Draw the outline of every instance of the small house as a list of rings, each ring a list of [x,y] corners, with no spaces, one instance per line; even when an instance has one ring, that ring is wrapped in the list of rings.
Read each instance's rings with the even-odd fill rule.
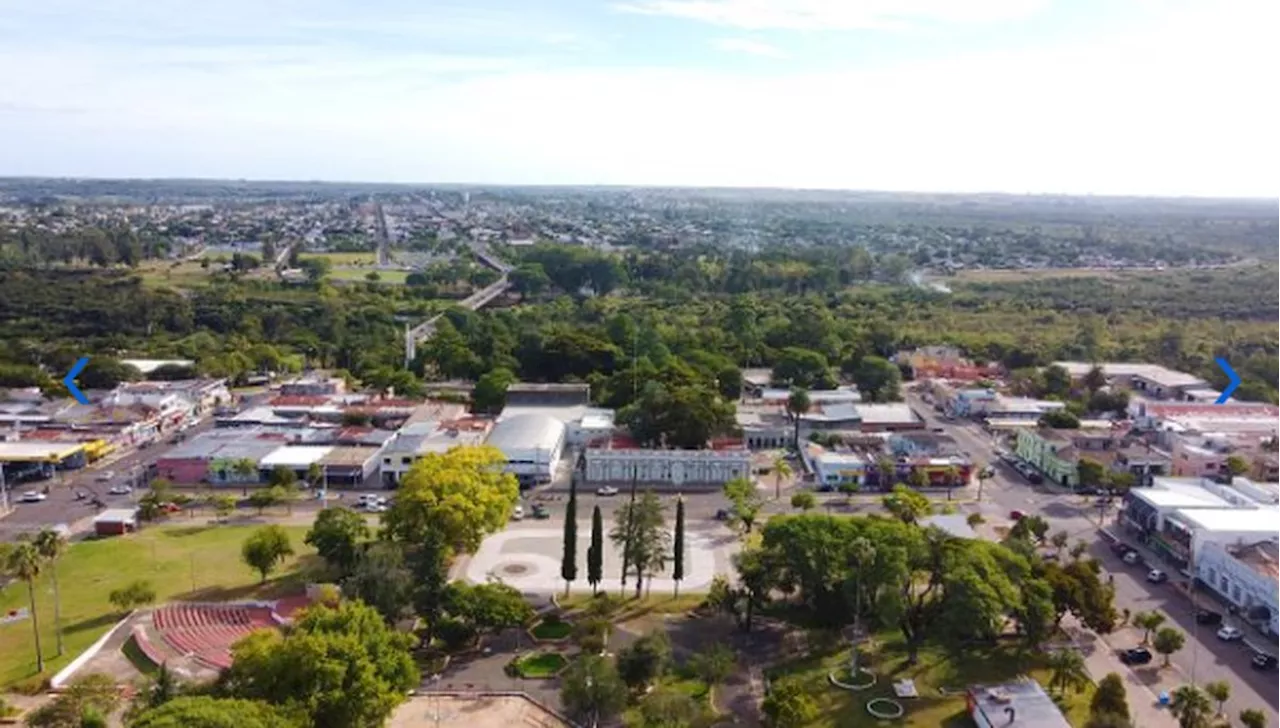
[[[93,519],[94,533],[100,537],[122,535],[137,531],[139,526],[138,509],[134,508],[114,508],[103,511]]]

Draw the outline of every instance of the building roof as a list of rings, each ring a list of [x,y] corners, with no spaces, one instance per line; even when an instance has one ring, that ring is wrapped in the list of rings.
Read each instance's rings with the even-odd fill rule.
[[[882,403],[880,404],[856,404],[856,411],[864,424],[913,424],[921,421],[907,403]]]
[[[328,446],[313,446],[305,445],[293,446],[287,445],[276,449],[264,457],[259,462],[259,468],[273,468],[279,466],[291,468],[304,468],[319,462],[335,448]]]
[[[95,516],[92,522],[95,524],[102,523],[134,523],[137,519],[138,508],[112,508],[106,510]]]
[[[164,366],[188,367],[192,367],[196,364],[193,360],[177,359],[123,359],[120,363],[136,368],[145,376]]]
[[[330,449],[318,462],[324,466],[358,466],[363,465],[378,454],[378,448],[369,446],[337,446]]]
[[[38,462],[63,459],[72,455],[78,450],[83,449],[83,444],[75,443],[40,441],[36,442],[28,441],[0,442],[0,461],[9,462]]]
[[[1178,509],[1175,513],[1176,518],[1189,528],[1214,533],[1246,533],[1259,534],[1260,538],[1270,537],[1275,538],[1280,537],[1280,508],[1251,508],[1212,509],[1198,508]]]
[[[1204,381],[1198,377],[1154,364],[1144,363],[1097,363],[1061,361],[1053,363],[1063,368],[1074,378],[1083,377],[1096,366],[1108,377],[1131,377],[1138,376],[1166,387],[1186,387],[1204,385]]]
[[[1233,552],[1232,556],[1261,575],[1275,581],[1280,575],[1278,564],[1280,560],[1280,544],[1273,540],[1262,541],[1239,548]]]
[[[1155,488],[1136,488],[1129,491],[1132,497],[1140,499],[1157,508],[1165,509],[1188,508],[1203,508],[1226,509],[1233,508],[1230,503],[1218,496],[1202,489],[1198,492],[1188,491],[1174,491]]]
[[[1261,403],[1232,403],[1220,405],[1208,403],[1176,403],[1152,401],[1143,403],[1143,410],[1147,416],[1156,418],[1173,417],[1220,417],[1224,418],[1255,417],[1269,418],[1273,421],[1280,416],[1280,407]]]
[[[552,450],[562,443],[565,432],[565,425],[563,421],[545,414],[523,414],[512,417],[500,419],[491,431],[486,443],[496,447],[505,454],[522,450]]]
[[[967,688],[976,712],[980,713],[989,725],[1005,728],[1070,728],[1070,724],[1052,699],[1036,681],[1027,679],[998,685],[974,685]],[[1012,721],[1010,717],[1008,709],[1012,709]]]

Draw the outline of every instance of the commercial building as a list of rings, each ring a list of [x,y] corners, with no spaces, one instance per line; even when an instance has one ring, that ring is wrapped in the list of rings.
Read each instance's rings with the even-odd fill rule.
[[[199,434],[169,451],[155,462],[156,476],[179,484],[188,485],[206,482],[217,485],[257,483],[261,481],[261,460],[298,436],[277,431],[236,429],[232,430],[213,430]]]
[[[1074,380],[1080,380],[1096,367],[1100,369],[1110,384],[1123,387],[1154,398],[1179,401],[1198,401],[1207,396],[1208,388],[1206,382],[1198,377],[1158,365],[1143,363],[1096,363],[1063,361],[1054,363],[1064,368]]]
[[[379,467],[380,447],[362,446],[334,446],[318,461],[323,479],[323,484],[327,487],[361,487],[375,477]]]
[[[860,404],[854,405],[854,410],[859,418],[861,430],[867,432],[887,432],[924,429],[925,421],[915,413],[907,403],[881,403],[879,404]]]
[[[1124,528],[1165,558],[1181,568],[1197,560],[1204,544],[1215,543],[1238,546],[1276,538],[1280,533],[1280,494],[1273,489],[1239,478],[1229,485],[1206,479],[1156,477],[1149,488],[1134,489],[1127,492],[1120,522]]]
[[[483,444],[492,426],[491,420],[463,417],[458,419],[426,420],[407,424],[383,445],[379,453],[380,462],[379,467],[381,484],[385,488],[394,488],[416,461],[431,454],[440,454],[459,446],[471,446]]]
[[[751,476],[751,454],[742,441],[729,441],[712,443],[710,448],[701,450],[657,449],[640,448],[627,437],[614,436],[589,444],[584,453],[584,477],[589,483],[597,484],[638,482],[643,485],[654,487],[720,486],[732,479]]]
[[[505,471],[514,474],[524,486],[548,482],[553,478],[567,442],[567,428],[564,422],[548,415],[532,413],[500,418],[489,433],[486,443],[500,450],[507,462]]]
[[[1210,541],[1204,544],[1195,563],[1197,578],[1206,586],[1212,589],[1234,606],[1239,617],[1263,629],[1273,636],[1280,635],[1280,586],[1277,576],[1277,566],[1280,549],[1274,539],[1233,545]]]

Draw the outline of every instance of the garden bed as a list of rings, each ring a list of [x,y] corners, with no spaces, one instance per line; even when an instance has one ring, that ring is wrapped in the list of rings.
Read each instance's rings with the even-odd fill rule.
[[[534,639],[540,641],[560,641],[568,638],[572,633],[573,627],[572,623],[558,619],[549,617],[537,623],[528,631]]]
[[[517,658],[508,664],[508,672],[525,679],[548,679],[558,676],[567,666],[569,660],[559,653],[545,652],[535,652]]]

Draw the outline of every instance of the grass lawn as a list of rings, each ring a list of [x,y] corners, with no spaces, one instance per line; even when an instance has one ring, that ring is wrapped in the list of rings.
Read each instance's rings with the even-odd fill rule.
[[[565,621],[555,622],[543,621],[535,625],[531,631],[532,635],[537,639],[544,640],[557,640],[567,638],[571,633],[573,628],[571,623]]]
[[[865,691],[851,692],[830,686],[827,673],[835,669],[847,673],[850,652],[846,649],[824,656],[813,656],[775,668],[768,673],[771,680],[792,677],[801,681],[818,704],[822,715],[812,726],[850,728],[883,725],[865,711],[866,701],[878,697],[893,698],[892,681],[913,678],[920,697],[900,701],[906,709],[906,715],[899,725],[935,728],[969,728],[973,723],[967,715],[963,688],[972,684],[992,684],[1014,680],[1020,675],[1028,675],[1047,687],[1049,676],[1043,666],[1044,654],[1021,655],[1011,646],[969,649],[961,657],[950,657],[940,649],[930,646],[921,650],[918,663],[913,666],[906,665],[906,651],[900,635],[886,633],[880,636],[879,647],[863,658],[877,676],[877,685]],[[1094,688],[1090,684],[1083,693],[1070,693],[1066,701],[1058,700],[1071,725],[1083,725],[1087,717],[1089,698]],[[938,689],[943,688],[952,694],[943,696]]]
[[[659,686],[687,694],[703,711],[703,720],[697,724],[702,725],[711,725],[716,723],[716,713],[710,701],[710,692],[707,685],[699,679],[683,675],[680,670],[676,670],[662,679]],[[622,717],[624,726],[639,728],[647,725],[638,705],[632,705],[625,710]]]
[[[376,262],[376,252],[371,251],[345,252],[318,252],[302,253],[298,256],[300,260],[313,259],[326,259],[334,266],[347,266],[362,265],[373,266]]]
[[[704,600],[706,595],[702,593],[681,594],[678,598],[670,594],[655,594],[637,599],[632,596],[634,590],[628,589],[626,598],[617,598],[617,592],[608,593],[602,592],[600,596],[594,596],[588,592],[572,594],[568,597],[560,597],[558,603],[564,611],[571,612],[586,609],[595,599],[608,599],[611,608],[608,616],[616,622],[626,621],[650,614],[682,614],[697,608]]]
[[[378,283],[403,285],[406,281],[409,272],[401,270],[381,270],[370,267],[366,268],[355,268],[351,267],[339,268],[335,267],[328,275],[330,279],[338,281],[349,281],[366,282],[369,272],[376,272],[379,277]]]
[[[527,655],[515,661],[515,670],[525,679],[549,678],[555,676],[567,666],[568,660],[562,655],[558,653],[540,652]]]
[[[199,260],[191,261],[184,260],[180,262],[170,261],[147,261],[138,266],[137,271],[145,285],[152,287],[163,287],[184,288],[196,286],[207,282],[210,274],[220,269],[219,263],[210,263],[210,268],[202,268]]]
[[[259,584],[259,575],[240,561],[241,544],[255,527],[174,524],[147,528],[131,536],[72,543],[56,566],[61,594],[64,654],[56,657],[52,591],[47,568],[35,584],[42,650],[46,658],[46,674],[52,675],[95,641],[121,617],[108,602],[109,593],[136,580],[150,580],[160,602],[182,599],[216,601],[236,599],[268,598],[300,590],[308,571],[319,566],[313,550],[302,542],[307,527],[287,527],[296,553],[266,584]],[[0,688],[35,676],[34,637],[29,619],[0,626]],[[14,581],[0,592],[0,612],[29,607],[26,584]]]
[[[983,283],[998,283],[1069,278],[1096,278],[1117,279],[1136,274],[1155,272],[1148,270],[1131,270],[1096,268],[1044,268],[1040,269],[987,269],[961,270],[952,278],[938,278],[937,281],[945,284],[949,281]]]

